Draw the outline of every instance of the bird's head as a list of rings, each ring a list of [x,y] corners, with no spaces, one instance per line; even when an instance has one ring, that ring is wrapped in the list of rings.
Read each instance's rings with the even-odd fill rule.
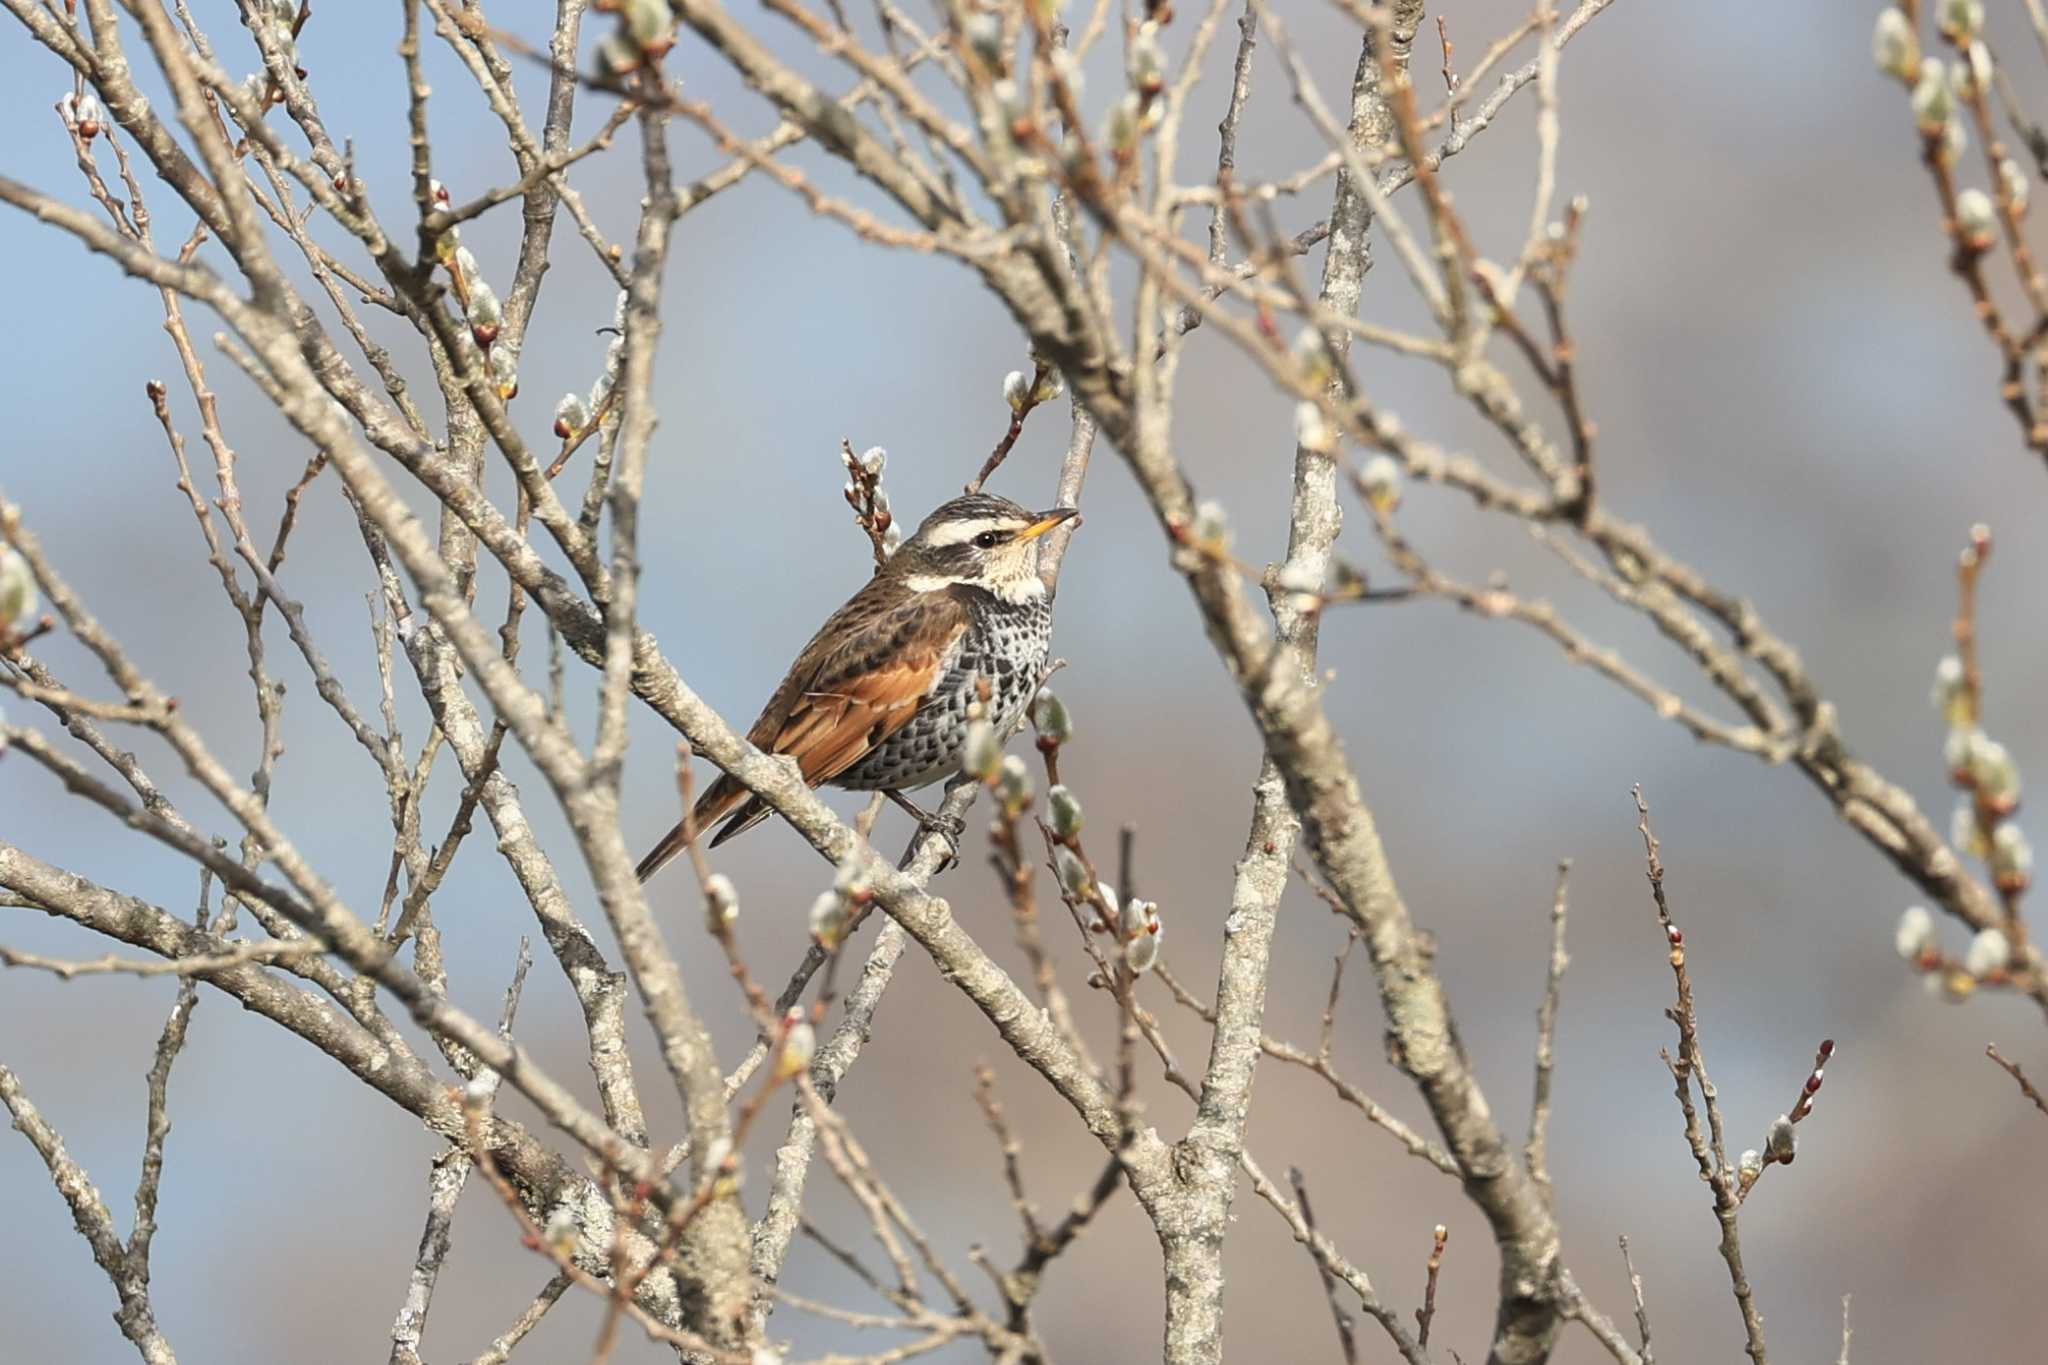
[[[1033,512],[1007,499],[989,494],[969,494],[946,502],[929,514],[889,561],[889,571],[901,574],[912,587],[929,592],[956,584],[980,587],[1008,600],[1022,600],[1043,592],[1038,575],[1039,546],[1042,535],[1079,514],[1072,507]]]

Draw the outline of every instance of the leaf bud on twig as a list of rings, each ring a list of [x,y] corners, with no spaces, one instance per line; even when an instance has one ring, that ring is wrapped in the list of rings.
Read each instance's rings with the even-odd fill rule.
[[[788,1026],[777,1060],[776,1080],[787,1080],[808,1068],[815,1054],[816,1040],[814,1027],[801,1016],[801,1010],[792,1007],[791,1014],[795,1019]]]
[[[738,898],[735,886],[725,874],[713,873],[706,879],[703,887],[708,921],[713,932],[719,932],[736,922],[738,911]]]
[[[1120,934],[1124,941],[1123,953],[1126,963],[1134,974],[1142,975],[1156,965],[1163,936],[1163,926],[1157,912],[1157,903],[1134,897],[1123,909],[1119,922]]]
[[[0,637],[4,637],[19,623],[26,624],[38,609],[38,595],[36,583],[25,559],[11,547],[0,547]]]
[[[1779,1163],[1788,1164],[1795,1158],[1797,1145],[1796,1128],[1788,1116],[1782,1114],[1770,1124],[1767,1135],[1766,1150],[1771,1159]]]
[[[2033,857],[2030,844],[2019,826],[2008,821],[1997,826],[1990,841],[1989,862],[1995,880],[2001,891],[2012,893],[2024,890],[2030,879]]]
[[[1943,34],[1960,42],[1969,40],[1981,32],[1985,19],[1985,8],[1981,0],[1943,0],[1938,23]]]
[[[2011,945],[2005,933],[1997,927],[1986,927],[1974,936],[1965,954],[1963,967],[1971,975],[1981,979],[2004,969],[2011,957]]]
[[[1936,57],[1927,57],[1922,62],[1919,77],[1911,95],[1911,104],[1919,129],[1926,134],[1941,132],[1949,121],[1954,107],[1952,92],[1946,80],[1942,63]]]
[[[503,318],[502,307],[494,291],[486,281],[479,277],[470,281],[470,295],[467,312],[473,336],[478,346],[488,350],[494,343],[502,326]]]
[[[1047,799],[1051,825],[1056,836],[1063,840],[1072,840],[1078,836],[1084,824],[1084,814],[1081,804],[1065,784],[1057,784],[1048,789]]]
[[[1055,848],[1053,861],[1059,882],[1069,897],[1077,901],[1087,899],[1094,883],[1086,865],[1072,850],[1063,845]]]
[[[1020,814],[1032,804],[1034,792],[1028,770],[1022,758],[1016,755],[1006,755],[1000,765],[997,782],[997,794],[1006,812],[1013,817]]]
[[[962,745],[962,771],[969,776],[985,782],[994,781],[998,775],[1003,761],[1002,747],[993,725],[985,719],[976,719],[967,726]]]
[[[1908,961],[1916,961],[1930,944],[1934,930],[1932,916],[1924,906],[1915,905],[1909,907],[1902,913],[1895,932],[1895,947],[1900,957]]]
[[[1986,251],[1995,244],[1997,236],[1997,219],[1991,197],[1980,189],[1972,187],[1963,190],[1956,196],[1956,219],[1958,232],[1963,245],[1973,251]]]
[[[1887,7],[1878,15],[1873,36],[1873,56],[1880,71],[1903,80],[1914,79],[1920,60],[1920,49],[1914,28],[1897,7]]]
[[[1399,462],[1391,455],[1379,454],[1367,461],[1360,473],[1361,485],[1370,503],[1381,512],[1392,512],[1400,503],[1403,471]]]
[[[572,392],[564,394],[555,407],[554,435],[566,440],[583,430],[589,424],[589,410],[581,396]]]
[[[828,950],[836,948],[849,920],[845,897],[835,888],[821,892],[814,902],[809,912],[808,925],[811,936],[820,946]]]
[[[1295,415],[1295,436],[1297,445],[1306,450],[1326,454],[1333,451],[1337,444],[1337,432],[1327,419],[1320,403],[1313,400],[1304,400],[1297,404]]]
[[[1040,688],[1032,704],[1031,721],[1041,740],[1063,745],[1072,740],[1073,726],[1070,712],[1063,700],[1049,688]]]
[[[1022,372],[1013,370],[1006,374],[1002,383],[1002,394],[1005,402],[1013,413],[1021,413],[1031,402],[1031,385],[1029,377]]]
[[[1999,163],[1998,172],[2001,193],[2007,198],[2015,216],[2023,216],[2027,209],[2030,187],[2030,182],[2017,162],[2011,158],[2005,158]]]

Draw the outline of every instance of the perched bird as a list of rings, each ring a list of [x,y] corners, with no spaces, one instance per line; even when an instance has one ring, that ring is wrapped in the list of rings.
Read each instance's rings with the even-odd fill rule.
[[[1038,573],[1039,537],[1078,514],[1072,507],[1034,513],[1002,497],[970,493],[937,507],[853,598],[836,611],[803,649],[749,732],[749,741],[767,753],[794,756],[807,783],[885,793],[914,811],[900,794],[956,773],[973,703],[985,681],[988,691],[987,718],[1001,731],[1016,721],[1029,703],[1047,658],[1051,622],[1051,598]],[[700,831],[729,816],[710,844],[719,845],[768,817],[769,807],[730,776],[721,775],[696,802],[691,818],[667,833],[637,867],[642,881],[684,850],[688,825]]]

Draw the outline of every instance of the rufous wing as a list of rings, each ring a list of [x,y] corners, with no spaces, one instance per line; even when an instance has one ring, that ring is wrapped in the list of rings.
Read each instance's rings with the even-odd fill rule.
[[[947,591],[904,595],[900,587],[879,576],[834,615],[805,649],[750,732],[749,740],[767,752],[794,757],[807,783],[814,787],[830,782],[915,718],[949,665],[969,624],[965,603]],[[715,847],[765,819],[769,809],[729,777],[721,776],[697,802],[691,821],[700,832],[733,811],[732,817],[709,843]],[[684,826],[678,824],[639,865],[642,881],[685,847]]]

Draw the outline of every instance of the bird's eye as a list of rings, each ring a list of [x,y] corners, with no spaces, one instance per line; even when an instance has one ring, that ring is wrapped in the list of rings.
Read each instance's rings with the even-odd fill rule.
[[[973,544],[977,547],[985,550],[994,548],[1002,542],[1004,538],[1001,532],[995,531],[986,531],[974,537]]]

